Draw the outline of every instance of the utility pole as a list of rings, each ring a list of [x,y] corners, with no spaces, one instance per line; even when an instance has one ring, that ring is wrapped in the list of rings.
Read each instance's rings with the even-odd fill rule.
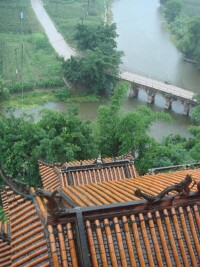
[[[24,51],[23,35],[23,24],[24,14],[21,8],[20,14],[20,18],[21,34],[21,86],[22,102],[22,111],[23,109],[23,96],[24,92],[23,83],[23,67]]]

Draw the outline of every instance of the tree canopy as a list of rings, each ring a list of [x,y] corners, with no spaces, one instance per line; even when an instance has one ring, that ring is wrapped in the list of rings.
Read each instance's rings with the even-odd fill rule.
[[[155,140],[148,135],[148,131],[152,123],[160,119],[164,119],[170,121],[170,117],[163,112],[157,113],[152,112],[150,108],[144,107],[138,108],[132,112],[125,114],[121,113],[122,104],[127,90],[129,86],[127,83],[119,83],[115,89],[113,97],[111,99],[111,103],[109,107],[105,106],[101,106],[98,111],[98,113],[95,131],[97,131],[95,135],[99,146],[100,151],[103,156],[118,156],[131,151],[136,159],[135,163],[138,171],[142,174],[146,172],[156,161],[150,161],[147,156],[152,157],[153,152],[157,149],[161,149]],[[160,167],[162,163],[161,161],[158,164]]]
[[[117,36],[116,32],[116,28],[115,24],[110,25],[104,25],[102,24],[98,26],[94,26],[78,25],[76,35],[75,33],[75,38],[77,41],[78,48],[84,50],[83,55],[78,57],[72,57],[63,63],[63,68],[64,74],[67,80],[73,84],[77,89],[83,88],[87,91],[97,94],[109,94],[112,90],[118,74],[118,67],[121,62],[122,52],[116,49],[116,44],[115,37]]]
[[[135,164],[139,174],[144,174],[151,168],[182,164],[194,162],[200,160],[199,152],[200,146],[200,113],[199,109],[200,103],[195,107],[192,115],[196,122],[196,126],[191,127],[191,131],[192,137],[188,139],[175,135],[166,136],[161,142],[158,142],[148,135],[148,131],[153,122],[164,119],[170,122],[170,116],[163,112],[154,112],[150,109],[146,107],[140,107],[131,112],[125,113],[122,112],[122,107],[129,84],[124,82],[117,84],[109,106],[100,106],[98,110],[97,120],[93,123],[81,120],[77,108],[72,105],[67,114],[46,110],[41,113],[41,119],[35,122],[32,117],[24,116],[17,118],[13,115],[0,117],[0,165],[5,171],[16,179],[19,179],[32,185],[39,184],[39,176],[37,166],[37,161],[41,158],[51,162],[60,162],[96,158],[99,153],[104,157],[116,157],[131,151],[135,159]]]
[[[107,24],[101,24],[96,26],[90,25],[92,26],[87,26],[84,24],[78,24],[76,28],[76,31],[74,35],[74,39],[75,39],[77,43],[78,49],[83,50],[93,50],[97,47],[103,44],[110,44],[113,48],[117,48],[116,37],[118,36],[116,32],[116,25],[114,24],[109,25]]]
[[[165,5],[164,13],[166,18],[169,22],[174,21],[177,16],[179,16],[182,10],[182,4],[181,0],[170,0],[166,2]]]
[[[94,143],[94,137],[91,128],[91,124],[80,119],[76,109],[71,109],[67,114],[50,111],[44,111],[41,115],[41,119],[39,122],[35,122],[31,117],[24,117],[16,118],[11,113],[10,117],[0,117],[0,164],[7,173],[18,179],[23,180],[31,184],[38,183],[38,176],[37,161],[41,158],[51,162],[60,162],[85,159],[86,158],[93,158],[97,153],[97,149]]]
[[[164,14],[169,24],[169,26],[173,34],[176,38],[176,44],[180,51],[184,54],[185,58],[192,60],[197,63],[197,67],[200,68],[200,16],[188,16],[183,10],[183,1],[179,0],[167,0],[169,1],[164,1]]]

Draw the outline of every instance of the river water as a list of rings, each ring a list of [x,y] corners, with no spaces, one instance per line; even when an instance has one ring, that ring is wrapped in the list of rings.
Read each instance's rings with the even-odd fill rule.
[[[161,10],[159,0],[114,0],[112,9],[113,13],[113,21],[116,23],[119,36],[117,39],[118,49],[124,51],[125,55],[123,59],[123,65],[126,67],[149,74],[189,90],[194,91],[200,90],[200,71],[196,69],[194,65],[183,60],[182,54],[178,51],[172,42],[168,33],[164,29],[164,20],[161,15]]]
[[[183,61],[181,53],[175,47],[171,41],[168,33],[164,30],[163,21],[161,14],[160,5],[158,0],[114,0],[112,9],[113,13],[113,20],[117,26],[117,31],[119,35],[117,39],[118,49],[125,52],[123,59],[123,66],[157,77],[183,87],[189,90],[196,91],[200,82],[200,72],[196,70],[194,66],[190,63]],[[173,102],[171,114],[174,119],[172,124],[160,121],[152,125],[151,129],[149,134],[157,139],[161,139],[162,137],[171,133],[175,134],[177,133],[187,137],[190,136],[188,128],[191,123],[190,118],[182,115],[183,107],[180,102]],[[108,100],[102,100],[98,103],[80,103],[80,116],[84,119],[91,120],[95,120],[99,105],[108,103]],[[138,105],[146,105],[147,97],[146,93],[141,90],[137,99],[132,100],[126,99],[123,107],[122,112],[126,112],[134,110]],[[49,109],[67,112],[68,104],[62,103],[48,103],[43,106]],[[164,97],[157,95],[155,98],[155,103],[150,107],[155,111],[162,111],[165,103]],[[29,110],[29,113],[35,114],[37,119],[39,111],[37,108]],[[16,115],[20,114],[22,110],[17,110]]]

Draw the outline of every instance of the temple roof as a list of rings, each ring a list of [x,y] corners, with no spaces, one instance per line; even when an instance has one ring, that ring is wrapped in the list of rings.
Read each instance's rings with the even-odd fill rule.
[[[1,222],[0,220],[0,266],[11,266],[11,254],[10,237],[10,227],[9,222]]]
[[[9,239],[0,239],[0,266],[74,266],[195,266],[199,266],[200,250],[200,215],[200,186],[196,182],[200,181],[200,169],[191,169],[167,173],[131,178],[125,178],[121,172],[122,179],[83,183],[61,186],[54,190],[28,188],[24,184],[12,179],[4,174],[4,180],[8,182],[3,191],[3,203],[10,223],[0,224],[0,230],[8,235]],[[55,166],[51,169],[65,170],[65,168],[73,172],[73,166],[65,166]],[[148,199],[136,196],[137,189],[141,191],[142,196],[146,194]],[[165,192],[160,199],[160,192]],[[97,165],[95,171],[100,170]],[[87,168],[91,165],[89,161]]]
[[[102,159],[102,163],[98,163],[97,160],[91,160],[77,161],[62,163],[58,163],[54,164],[39,160],[39,168],[44,189],[55,189],[60,187],[64,187],[76,185],[82,185],[102,182],[107,181],[123,180],[127,178],[133,178],[137,176],[136,170],[133,163],[130,159],[124,157],[120,157],[116,159],[108,158]]]

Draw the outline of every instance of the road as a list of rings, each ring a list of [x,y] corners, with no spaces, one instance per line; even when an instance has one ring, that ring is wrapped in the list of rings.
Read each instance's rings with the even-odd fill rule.
[[[69,46],[65,41],[63,37],[57,30],[54,24],[44,8],[41,0],[31,0],[31,4],[33,9],[47,36],[52,46],[55,50],[58,55],[62,57],[66,60],[73,56],[77,55],[76,51]]]

